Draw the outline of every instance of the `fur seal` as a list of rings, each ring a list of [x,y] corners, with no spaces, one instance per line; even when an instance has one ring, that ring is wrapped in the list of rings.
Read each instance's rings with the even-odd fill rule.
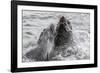
[[[31,60],[40,61],[46,61],[50,60],[52,53],[51,55],[52,51],[53,47],[54,49],[54,25],[52,24],[47,28],[42,31],[44,32],[41,32],[38,42],[37,41],[38,47],[34,48],[36,49],[30,50],[27,54],[26,52],[26,57]]]
[[[72,27],[69,20],[68,20],[63,16],[62,16],[59,21],[56,28],[56,35],[54,41],[55,46],[55,50],[58,50],[56,51],[60,50],[64,50],[68,47],[63,47],[65,46],[69,46],[72,42]]]

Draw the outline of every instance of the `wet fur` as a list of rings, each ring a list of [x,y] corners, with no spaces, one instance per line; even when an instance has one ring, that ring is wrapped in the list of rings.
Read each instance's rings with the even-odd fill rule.
[[[54,24],[50,25],[50,27],[46,29],[44,29],[40,36],[40,37],[37,43],[38,45],[38,47],[33,50],[32,50],[26,54],[26,57],[32,60],[33,59],[37,61],[46,61],[47,59],[47,61],[51,59],[52,54],[50,54],[54,51],[52,50],[54,47],[54,25],[52,25]]]
[[[66,48],[67,45],[68,47],[71,43],[72,37],[72,28],[69,21],[67,20],[63,17],[62,16],[56,28],[56,29],[55,31],[54,26],[52,23],[48,28],[43,30],[43,31],[40,35],[39,39],[37,43],[38,45],[38,47],[33,50],[32,50],[27,53],[26,52],[26,57],[29,59],[37,61],[48,61],[52,60],[52,56],[53,57],[57,54],[55,53],[60,51],[58,50],[63,50],[63,52]]]

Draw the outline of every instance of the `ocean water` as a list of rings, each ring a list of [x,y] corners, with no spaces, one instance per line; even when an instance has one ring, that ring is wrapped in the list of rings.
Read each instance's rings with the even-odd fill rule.
[[[52,24],[54,24],[55,28],[56,27],[58,23],[61,16],[63,16],[70,21],[72,27],[73,39],[74,42],[73,47],[74,48],[73,50],[71,45],[68,49],[69,50],[74,51],[76,52],[77,50],[77,54],[75,55],[71,54],[70,56],[63,58],[64,61],[65,60],[76,60],[89,59],[90,57],[90,32],[91,34],[90,29],[90,14],[88,13],[76,13],[72,12],[74,13],[68,12],[52,12],[38,11],[24,10],[22,13],[23,22],[22,27],[23,25],[23,29],[22,33],[23,31],[22,37],[23,35],[23,42],[22,47],[23,45],[22,51],[23,53],[22,54],[23,58],[22,58],[24,62],[30,61],[29,60],[25,58],[25,54],[31,50],[36,48],[37,46],[37,42],[41,33],[42,32],[44,28],[46,28]],[[62,58],[60,55],[59,59],[60,57],[62,60]]]

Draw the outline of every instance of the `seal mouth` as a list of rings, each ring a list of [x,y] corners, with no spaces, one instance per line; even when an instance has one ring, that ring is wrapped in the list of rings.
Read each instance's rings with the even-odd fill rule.
[[[65,29],[66,27],[66,31],[72,31],[72,29],[70,25],[68,24],[66,24]]]

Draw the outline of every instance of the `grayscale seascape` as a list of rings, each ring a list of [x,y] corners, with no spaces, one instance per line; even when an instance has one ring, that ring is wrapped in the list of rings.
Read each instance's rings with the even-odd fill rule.
[[[90,25],[90,14],[88,13],[83,13],[61,12],[57,12],[41,11],[23,10],[22,13],[22,47],[23,45],[22,52],[22,62],[29,62],[46,61],[60,61],[77,60],[85,60],[90,59]]]

